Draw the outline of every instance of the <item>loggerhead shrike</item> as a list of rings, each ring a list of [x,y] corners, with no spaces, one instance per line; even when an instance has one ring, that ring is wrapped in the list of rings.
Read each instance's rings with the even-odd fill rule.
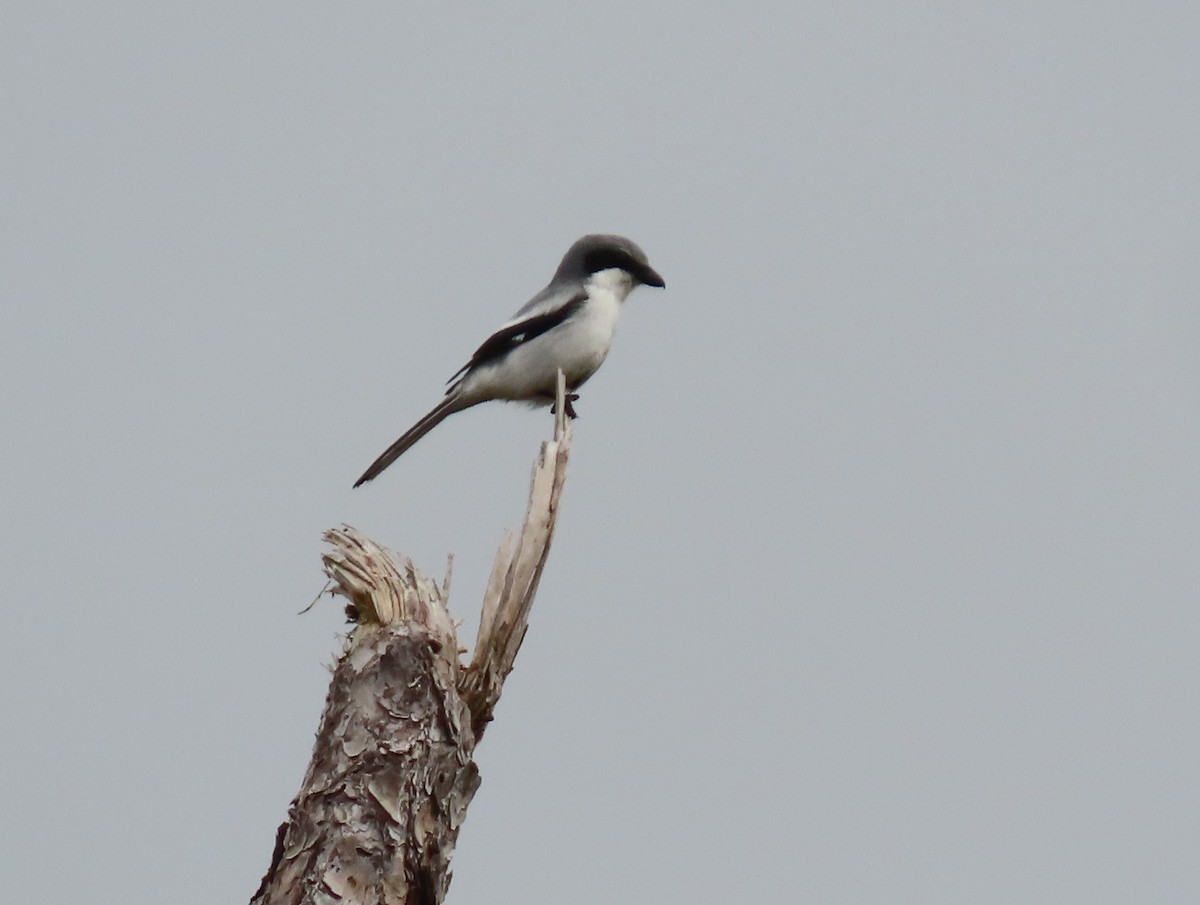
[[[574,419],[575,391],[600,367],[610,348],[622,302],[637,285],[665,287],[664,279],[651,267],[643,250],[629,239],[614,235],[594,234],[581,237],[567,251],[549,284],[478,348],[468,363],[451,377],[444,399],[380,455],[355,483],[355,487],[375,478],[400,456],[449,415],[490,400],[518,401],[541,407],[555,402],[558,369],[563,371],[569,393],[565,413]]]

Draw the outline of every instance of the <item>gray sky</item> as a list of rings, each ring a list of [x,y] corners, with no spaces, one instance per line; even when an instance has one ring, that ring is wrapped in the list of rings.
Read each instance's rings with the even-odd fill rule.
[[[568,244],[584,231],[622,231],[643,245],[670,288],[633,294],[609,363],[585,391],[559,534],[521,657],[479,756],[484,780],[460,840],[450,902],[1193,903],[1200,894],[1200,667],[1200,276],[1200,7],[1193,3],[1083,4],[507,4],[484,12],[466,6],[15,2],[0,29],[0,387],[0,536],[8,605],[0,646],[0,763],[7,819],[0,821],[0,886],[9,902],[240,902],[254,891],[308,758],[343,615],[331,602],[296,617],[320,587],[320,531],[348,521],[440,576],[448,551],[457,556],[452,607],[471,627],[497,539],[522,516],[529,464],[552,423],[546,414],[495,405],[453,417],[371,486],[351,492],[351,481],[437,397],[473,347],[545,282]]]

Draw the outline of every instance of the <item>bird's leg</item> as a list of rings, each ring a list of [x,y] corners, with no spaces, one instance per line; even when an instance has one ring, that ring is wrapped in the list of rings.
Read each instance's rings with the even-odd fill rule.
[[[573,420],[580,417],[572,404],[579,399],[579,394],[575,393],[568,393],[565,397],[564,411],[568,418]],[[551,403],[551,413],[556,415],[557,403]]]

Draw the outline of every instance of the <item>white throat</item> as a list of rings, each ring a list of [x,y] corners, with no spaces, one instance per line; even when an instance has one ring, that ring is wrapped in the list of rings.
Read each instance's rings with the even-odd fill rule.
[[[619,268],[610,268],[592,273],[586,280],[585,286],[589,291],[593,289],[612,294],[618,302],[623,302],[634,287],[634,280],[628,272]]]

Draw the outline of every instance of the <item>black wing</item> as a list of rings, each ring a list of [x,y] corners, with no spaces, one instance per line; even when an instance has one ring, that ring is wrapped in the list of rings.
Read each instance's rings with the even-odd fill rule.
[[[563,305],[549,312],[535,315],[500,329],[486,340],[475,352],[470,361],[457,371],[446,383],[451,384],[471,369],[503,357],[517,347],[543,334],[565,322],[584,305],[588,297],[585,292],[581,291]]]

